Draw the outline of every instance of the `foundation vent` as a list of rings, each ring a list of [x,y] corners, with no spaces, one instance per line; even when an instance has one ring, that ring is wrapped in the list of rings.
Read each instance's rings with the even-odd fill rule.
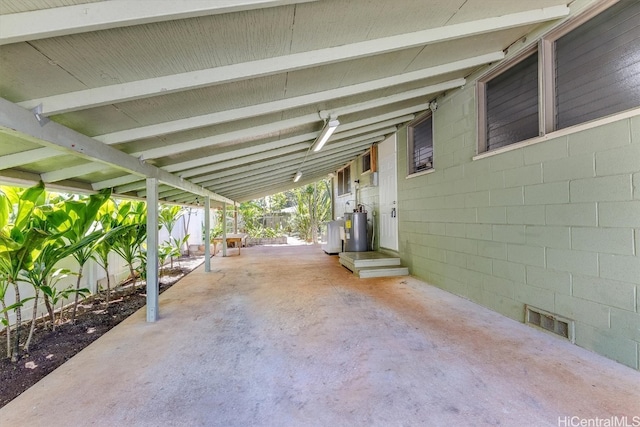
[[[535,327],[562,337],[574,343],[574,321],[545,311],[531,306],[526,305],[525,322],[526,323]]]

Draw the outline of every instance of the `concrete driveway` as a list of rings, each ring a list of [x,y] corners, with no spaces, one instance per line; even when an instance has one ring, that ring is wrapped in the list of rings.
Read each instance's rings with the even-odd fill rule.
[[[211,274],[201,267],[160,296],[160,322],[148,324],[142,309],[9,404],[0,410],[0,426],[461,426],[569,426],[584,420],[627,416],[627,422],[640,421],[640,373],[412,278],[356,279],[333,258],[324,254],[318,246],[249,247],[239,256],[213,257]]]

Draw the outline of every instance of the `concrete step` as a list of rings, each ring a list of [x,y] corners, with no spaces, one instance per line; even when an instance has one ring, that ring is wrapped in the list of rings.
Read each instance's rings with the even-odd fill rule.
[[[400,257],[391,256],[377,252],[343,252],[339,254],[340,259],[353,266],[357,269],[361,268],[370,267],[400,266]]]
[[[405,276],[409,275],[409,271],[407,267],[401,266],[393,266],[391,267],[368,267],[362,268],[358,270],[357,275],[361,278],[388,277],[395,276]]]
[[[400,257],[391,256],[377,252],[343,252],[339,254],[339,263],[354,273],[353,274],[361,278],[397,276],[409,275],[408,267],[401,266]]]

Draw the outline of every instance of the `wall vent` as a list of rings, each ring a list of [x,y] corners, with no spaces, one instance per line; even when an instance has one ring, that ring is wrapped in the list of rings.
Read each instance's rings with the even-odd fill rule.
[[[535,327],[562,337],[575,344],[574,331],[574,321],[545,311],[531,306],[525,305],[525,323],[526,323]]]

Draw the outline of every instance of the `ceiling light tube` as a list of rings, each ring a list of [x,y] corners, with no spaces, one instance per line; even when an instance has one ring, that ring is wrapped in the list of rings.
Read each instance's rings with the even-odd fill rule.
[[[295,176],[293,182],[295,183],[299,181],[301,179],[302,175],[301,171],[298,171]]]
[[[325,144],[336,129],[340,123],[337,119],[330,119],[325,125],[320,134],[318,138],[314,144],[312,150],[316,152],[320,151]]]

